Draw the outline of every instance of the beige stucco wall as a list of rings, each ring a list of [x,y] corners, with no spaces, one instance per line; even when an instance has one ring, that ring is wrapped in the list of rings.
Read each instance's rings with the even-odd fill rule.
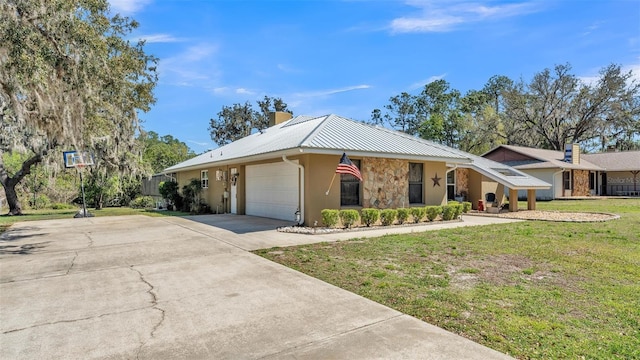
[[[388,207],[409,207],[408,198],[408,161],[404,160],[352,156],[352,160],[360,160],[363,177],[361,192],[361,206],[353,208],[374,207],[375,200],[378,200],[379,208]],[[340,209],[340,179],[339,175],[331,182],[340,159],[339,155],[302,154],[288,157],[292,161],[296,161],[305,168],[304,200],[305,204],[304,221],[307,225],[321,224],[321,209]],[[237,214],[245,214],[245,166],[280,161],[281,159],[205,168],[209,171],[209,188],[202,191],[202,199],[211,206],[213,212],[230,213],[230,200],[224,201],[223,193],[230,190],[230,169],[236,167],[240,174],[237,183]],[[424,205],[440,205],[446,203],[446,164],[442,162],[423,162]],[[200,179],[200,170],[192,170],[175,174],[181,188],[193,178]],[[226,181],[216,181],[216,170],[227,171]],[[433,183],[437,173],[439,185]]]
[[[469,201],[472,202],[472,208],[477,210],[478,201],[482,199],[486,208],[485,197],[487,193],[494,193],[496,196],[496,200],[499,206],[505,202],[505,186],[473,170],[469,170]]]

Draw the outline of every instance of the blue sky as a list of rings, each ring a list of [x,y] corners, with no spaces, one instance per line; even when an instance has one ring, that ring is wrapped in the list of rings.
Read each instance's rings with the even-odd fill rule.
[[[559,64],[570,63],[575,74],[587,81],[597,76],[600,69],[612,63],[633,71],[640,81],[640,0],[510,1],[396,1],[392,0],[290,1],[110,0],[112,10],[136,19],[140,24],[131,39],[147,39],[146,51],[159,58],[159,81],[156,90],[157,102],[150,112],[140,114],[144,128],[165,135],[169,134],[184,142],[197,153],[216,147],[207,130],[210,118],[215,118],[223,106],[250,101],[256,109],[255,101],[266,96],[281,97],[296,115],[320,115],[333,113],[359,120],[369,119],[372,109],[386,106],[389,98],[402,92],[417,94],[426,83],[442,78],[464,94],[469,90],[482,88],[492,75],[505,75],[513,79],[530,80],[533,74]]]

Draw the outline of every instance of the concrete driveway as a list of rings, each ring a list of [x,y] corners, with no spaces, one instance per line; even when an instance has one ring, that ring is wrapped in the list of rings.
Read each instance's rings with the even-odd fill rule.
[[[128,216],[25,222],[16,224],[0,237],[0,358],[7,359],[323,359],[383,358],[388,359],[503,359],[507,356],[381,305],[242,250],[266,244],[338,240],[328,237],[276,233],[270,220],[242,217],[219,217],[199,222],[184,218]],[[216,227],[207,222],[219,221]]]

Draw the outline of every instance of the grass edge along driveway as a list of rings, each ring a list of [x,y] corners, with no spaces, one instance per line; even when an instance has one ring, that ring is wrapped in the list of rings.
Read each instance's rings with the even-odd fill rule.
[[[259,250],[255,253],[428,322],[520,359],[545,359],[550,358],[625,359],[640,358],[640,199],[608,199],[610,200],[558,201],[537,204],[540,210],[591,211],[621,214],[621,219],[600,223],[567,223],[530,221],[511,224],[464,228],[308,245],[295,247]]]

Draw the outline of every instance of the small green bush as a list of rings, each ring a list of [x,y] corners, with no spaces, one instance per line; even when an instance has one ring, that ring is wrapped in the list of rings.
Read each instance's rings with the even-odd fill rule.
[[[71,204],[61,203],[55,203],[51,205],[52,210],[53,209],[56,210],[73,209],[77,207]]]
[[[350,228],[355,222],[359,220],[359,214],[357,210],[351,209],[345,209],[339,211],[339,216],[342,223],[345,228]]]
[[[470,202],[463,202],[462,205],[463,205],[463,209],[462,211],[463,213],[467,213],[471,210],[472,206],[472,203]]]
[[[410,212],[411,216],[414,223],[418,223],[422,221],[422,220],[425,216],[426,211],[424,207],[411,207]]]
[[[451,205],[454,207],[454,212],[453,219],[458,219],[461,214],[462,214],[463,210],[463,204],[458,202],[455,202],[455,203]]]
[[[393,209],[385,209],[380,212],[380,216],[381,224],[384,226],[388,226],[393,224],[396,219],[397,215],[397,210]]]
[[[406,208],[400,208],[398,209],[397,210],[397,219],[400,225],[406,222],[408,218],[410,213],[410,209]]]
[[[444,209],[440,206],[426,206],[425,208],[426,216],[429,221],[434,221],[438,216],[442,214],[443,210]]]
[[[443,208],[442,217],[444,221],[448,221],[453,219],[456,211],[456,207],[452,204],[448,204],[441,207]]]
[[[371,208],[363,208],[361,211],[361,218],[363,223],[368,227],[377,222],[380,216],[380,211],[379,209]]]
[[[155,207],[155,203],[152,197],[148,196],[140,196],[135,198],[135,199],[131,201],[130,206],[132,208],[153,208]]]
[[[321,212],[322,220],[323,224],[327,227],[335,227],[337,224],[339,220],[339,211],[334,209],[322,209]]]
[[[29,198],[29,207],[32,209],[40,209],[47,208],[51,206],[51,202],[48,196],[44,194],[38,194],[35,198],[35,200],[31,195]]]

